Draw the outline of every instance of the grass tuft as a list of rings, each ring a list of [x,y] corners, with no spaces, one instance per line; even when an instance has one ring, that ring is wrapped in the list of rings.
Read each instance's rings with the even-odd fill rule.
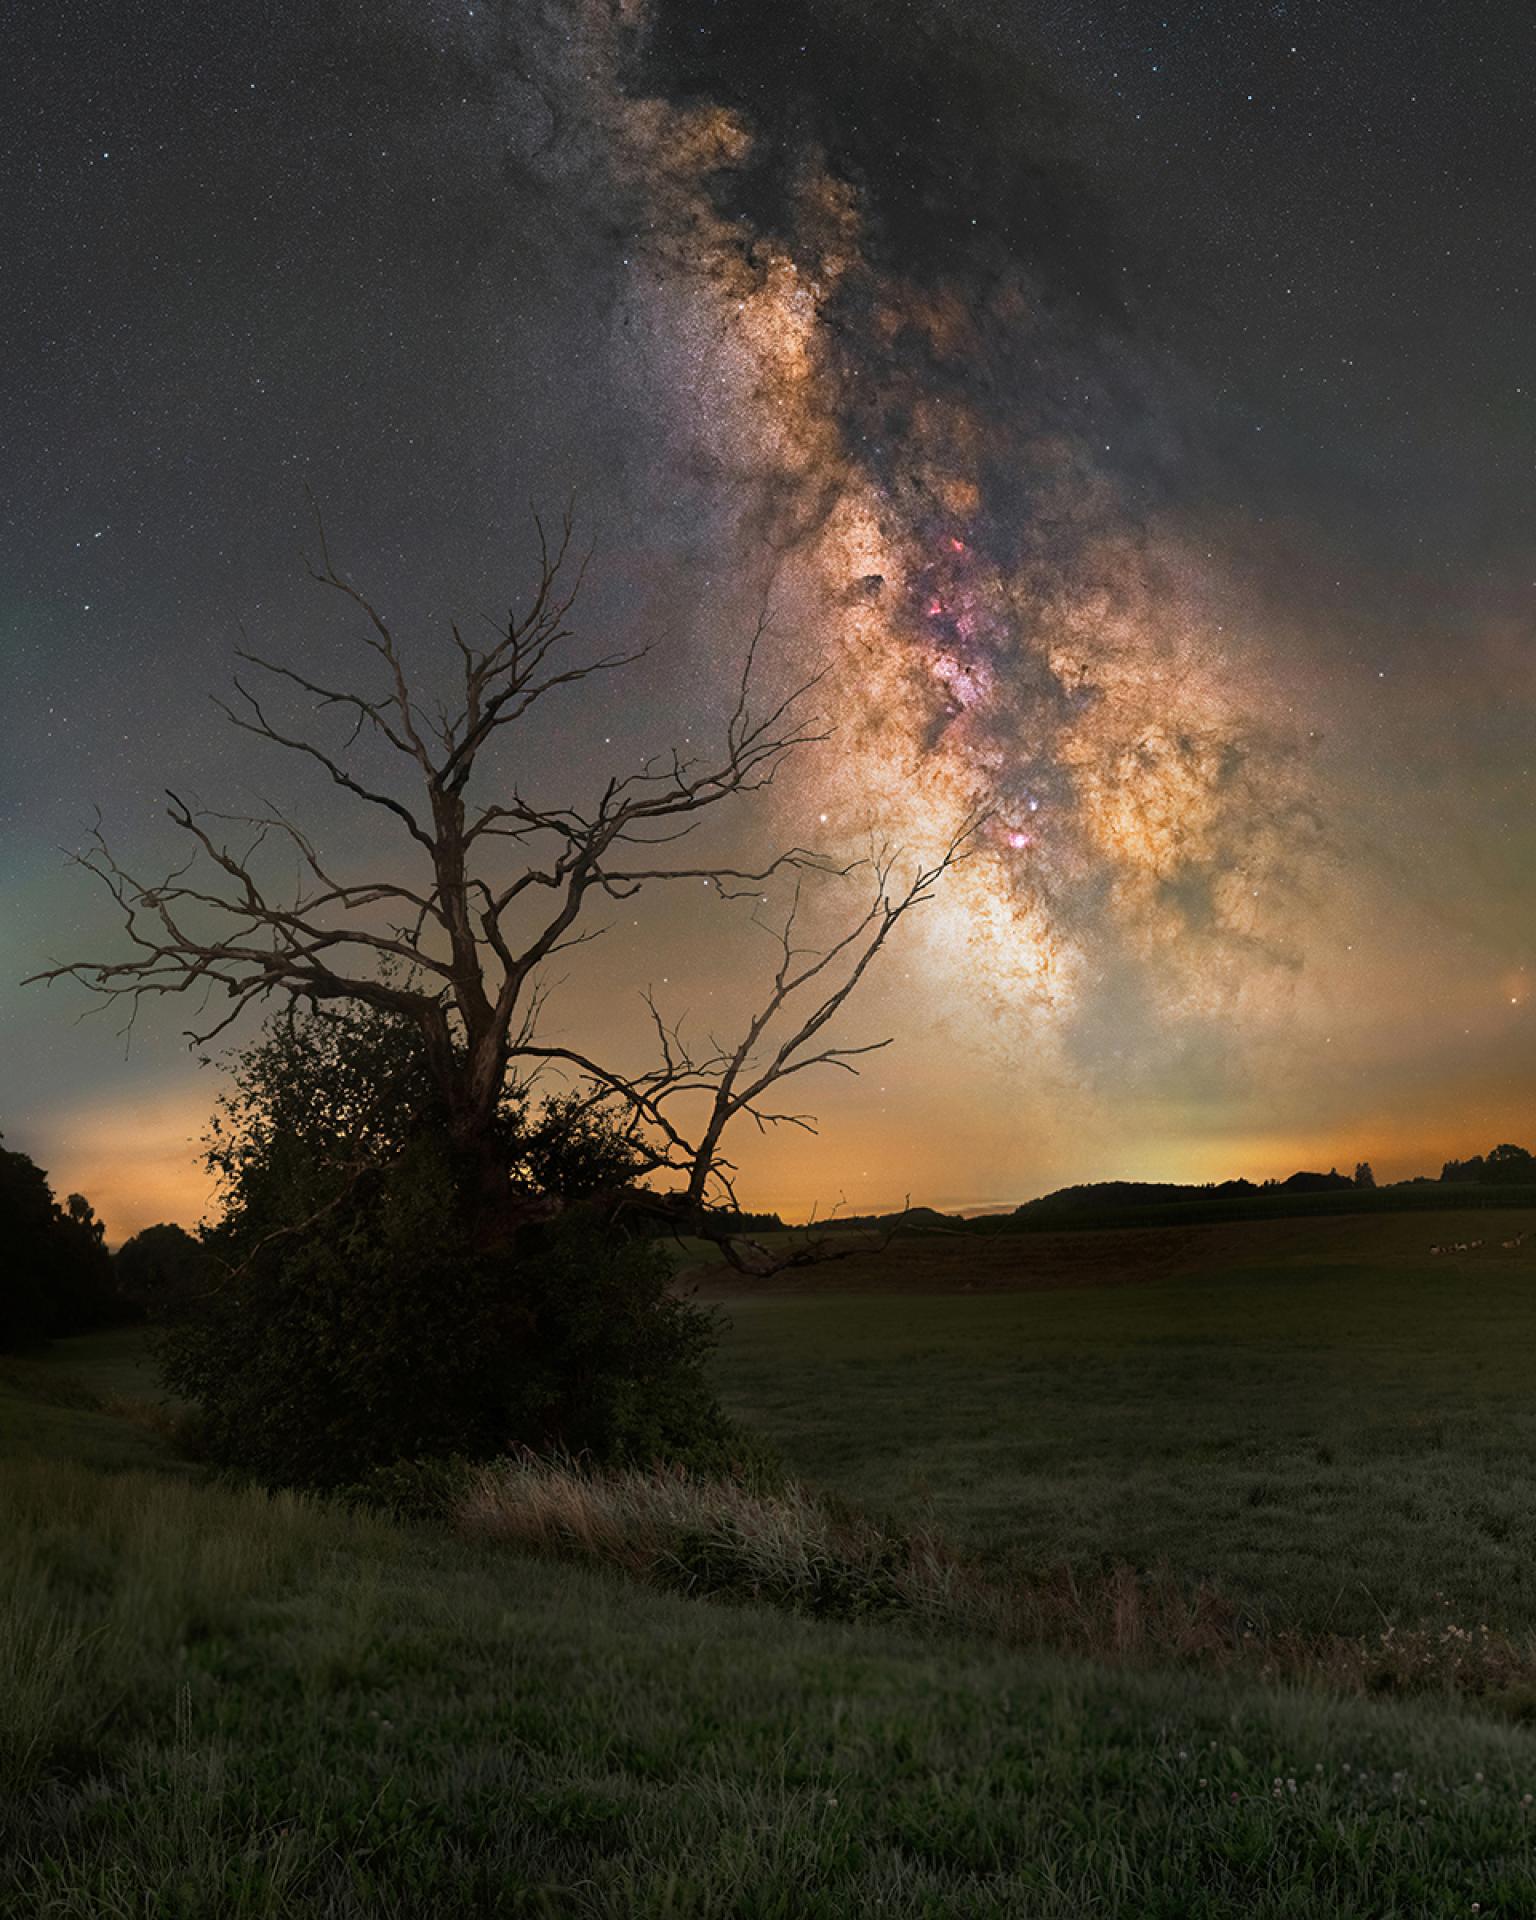
[[[920,1537],[888,1533],[859,1516],[838,1514],[795,1482],[771,1494],[734,1480],[701,1478],[672,1468],[598,1473],[573,1460],[524,1454],[476,1472],[459,1504],[458,1521],[468,1534],[560,1558],[602,1561],[656,1585],[708,1596],[769,1603],[800,1614],[846,1619],[878,1614],[927,1615],[946,1591],[939,1547]]]

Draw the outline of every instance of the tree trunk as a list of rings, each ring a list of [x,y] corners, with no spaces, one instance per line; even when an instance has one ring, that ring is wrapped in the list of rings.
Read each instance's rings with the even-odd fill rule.
[[[519,1237],[529,1227],[551,1220],[560,1210],[561,1203],[553,1196],[520,1192],[512,1181],[508,1157],[491,1124],[460,1134],[457,1141],[464,1204],[470,1217],[470,1236],[475,1252],[511,1260],[517,1254]]]

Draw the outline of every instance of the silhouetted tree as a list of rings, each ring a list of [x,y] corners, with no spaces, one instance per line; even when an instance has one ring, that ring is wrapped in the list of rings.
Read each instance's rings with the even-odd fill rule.
[[[1373,1170],[1369,1162],[1363,1161],[1356,1165],[1353,1180],[1354,1186],[1358,1189],[1373,1189],[1377,1186]]]
[[[1486,1175],[1491,1181],[1501,1184],[1519,1184],[1536,1183],[1536,1161],[1528,1150],[1516,1145],[1506,1143],[1494,1147],[1486,1157]]]
[[[570,617],[584,569],[571,567],[569,519],[552,551],[544,542],[532,601],[477,647],[454,628],[454,695],[446,701],[422,692],[385,617],[333,564],[322,533],[313,579],[353,610],[377,686],[334,686],[242,647],[237,658],[267,685],[310,704],[311,720],[285,720],[237,673],[234,703],[217,703],[235,729],[304,760],[401,837],[391,870],[351,880],[322,854],[312,835],[280,809],[252,817],[199,810],[171,792],[168,815],[186,842],[186,860],[164,879],[146,883],[122,867],[99,832],[81,862],[108,890],[123,915],[129,956],[60,964],[33,978],[70,978],[135,1017],[145,1000],[182,995],[225,1003],[191,1038],[204,1045],[257,1002],[388,1012],[412,1029],[478,1244],[506,1248],[528,1214],[510,1163],[500,1109],[510,1080],[553,1065],[574,1076],[589,1104],[622,1112],[639,1167],[694,1227],[708,1227],[710,1205],[734,1203],[724,1135],[744,1118],[760,1129],[811,1126],[809,1115],[769,1104],[775,1087],[818,1066],[855,1070],[858,1058],[888,1043],[830,1046],[826,1031],[906,913],[927,900],[975,831],[972,821],[931,861],[905,870],[889,849],[846,867],[796,846],[750,867],[680,856],[678,846],[725,804],[764,792],[798,751],[830,737],[808,708],[815,680],[755,708],[754,668],[763,626],[748,646],[728,719],[712,752],[660,754],[577,801],[533,798],[509,753],[544,730],[545,703],[562,690],[637,662],[638,651],[570,660]],[[653,888],[688,884],[696,900],[743,901],[760,920],[772,883],[792,883],[761,998],[736,1035],[696,1045],[646,996],[657,1064],[639,1072],[538,1037],[546,964],[597,936],[593,912]],[[806,938],[805,888],[831,879],[867,883],[859,910],[819,946]]]
[[[1443,1165],[1439,1180],[1447,1183],[1536,1184],[1536,1161],[1527,1149],[1506,1143],[1493,1148],[1486,1157],[1477,1155],[1465,1161],[1451,1160]]]
[[[56,1206],[44,1172],[25,1155],[0,1149],[0,1350],[12,1350],[47,1337],[51,1329],[50,1278],[55,1255]]]
[[[26,1155],[0,1148],[0,1350],[16,1350],[34,1343],[111,1324],[128,1316],[125,1304],[115,1289],[111,1261],[104,1244],[104,1229],[87,1199],[72,1193],[62,1208],[55,1200],[45,1172]]]
[[[708,1235],[741,1262],[727,1135],[739,1126],[815,1128],[808,1113],[778,1104],[778,1088],[819,1066],[850,1071],[885,1042],[834,1045],[828,1031],[899,924],[965,852],[974,821],[927,861],[905,864],[888,848],[845,866],[799,846],[742,866],[685,852],[681,844],[724,806],[764,792],[796,753],[829,737],[808,708],[814,680],[757,705],[755,634],[713,749],[659,754],[582,796],[535,797],[516,748],[546,743],[548,702],[561,691],[637,661],[637,652],[571,659],[569,617],[581,583],[568,520],[554,550],[544,545],[532,600],[476,645],[454,627],[450,697],[424,693],[384,616],[333,564],[322,534],[312,577],[354,615],[376,684],[334,685],[243,648],[227,719],[235,728],[316,768],[399,840],[396,857],[356,879],[280,808],[256,816],[213,813],[168,796],[186,859],[151,883],[124,869],[99,831],[83,860],[122,913],[128,956],[59,964],[36,978],[72,979],[134,1019],[145,1002],[172,995],[219,1005],[189,1037],[205,1046],[250,1007],[274,1002],[294,1015],[242,1060],[235,1091],[243,1116],[213,1149],[232,1195],[224,1229],[209,1244],[225,1263],[201,1348],[189,1327],[173,1378],[219,1421],[228,1458],[242,1447],[273,1477],[330,1478],[411,1447],[437,1451],[556,1437],[577,1446],[680,1424],[629,1416],[697,1331],[674,1312],[652,1252],[643,1268],[611,1220],[636,1206]],[[540,1033],[547,967],[604,931],[594,915],[651,889],[681,885],[703,906],[738,902],[771,940],[763,981],[735,1032],[695,1040],[646,993],[643,1018],[655,1064],[637,1069]],[[579,1255],[547,1223],[602,1179],[605,1224]],[[809,891],[842,881],[859,902],[833,932],[812,936]],[[534,1082],[560,1073],[567,1092],[535,1113]],[[283,718],[269,690],[309,706],[308,718]]]
[[[215,1279],[207,1251],[201,1242],[176,1223],[161,1223],[143,1229],[126,1241],[113,1257],[117,1290],[150,1318],[159,1319],[186,1309]]]

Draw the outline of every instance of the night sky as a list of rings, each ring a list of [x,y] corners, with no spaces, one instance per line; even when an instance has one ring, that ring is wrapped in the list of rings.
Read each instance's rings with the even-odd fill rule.
[[[1008,1204],[1072,1179],[1258,1177],[1367,1158],[1388,1178],[1536,1133],[1536,746],[1536,16],[1525,6],[1032,4],[809,0],[204,7],[97,3],[13,8],[3,73],[3,718],[5,1136],[105,1212],[111,1237],[203,1206],[194,1145],[218,1086],[161,1009],[125,1044],[74,987],[18,987],[40,965],[119,952],[108,903],[68,861],[99,812],[124,863],[163,873],[177,852],[161,788],[236,809],[281,796],[357,871],[393,856],[387,829],[220,725],[211,704],[239,637],[317,670],[355,659],[355,635],[303,575],[312,491],[338,559],[433,661],[452,617],[498,611],[528,583],[530,502],[557,513],[571,495],[594,554],[581,625],[595,648],[656,642],[642,668],[576,696],[518,773],[552,794],[717,724],[758,606],[773,608],[770,677],[816,673],[836,733],[733,830],[744,849],[778,839],[853,854],[875,833],[927,852],[976,804],[992,810],[982,844],[846,1018],[845,1038],[898,1037],[859,1080],[815,1089],[823,1134],[742,1146],[744,1201],[777,1207]],[[551,1033],[619,1050],[641,1045],[639,986],[704,1020],[729,1018],[764,957],[713,902],[672,894],[621,918],[551,1001]]]

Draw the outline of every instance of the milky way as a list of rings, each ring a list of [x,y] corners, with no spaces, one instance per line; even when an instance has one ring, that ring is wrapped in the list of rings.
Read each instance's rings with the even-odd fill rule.
[[[585,156],[633,231],[616,327],[664,389],[677,450],[733,502],[741,562],[798,612],[802,667],[829,674],[822,690],[839,724],[834,770],[821,775],[826,830],[841,853],[871,833],[927,856],[978,811],[987,816],[972,860],[928,925],[929,960],[994,1009],[1070,1012],[1085,977],[1114,977],[1163,1018],[1216,1008],[1295,964],[1295,902],[1323,833],[1308,787],[1305,735],[1273,718],[1272,668],[1255,633],[1232,630],[1211,598],[1209,572],[1169,523],[1127,501],[1089,423],[1140,415],[1139,433],[1174,437],[1153,415],[1152,385],[1109,312],[1061,291],[1034,241],[974,223],[950,245],[902,244],[875,191],[838,169],[804,113],[775,129],[698,90],[669,94],[666,24],[640,12],[593,7],[563,75],[593,148]],[[1007,181],[969,181],[960,208]]]

